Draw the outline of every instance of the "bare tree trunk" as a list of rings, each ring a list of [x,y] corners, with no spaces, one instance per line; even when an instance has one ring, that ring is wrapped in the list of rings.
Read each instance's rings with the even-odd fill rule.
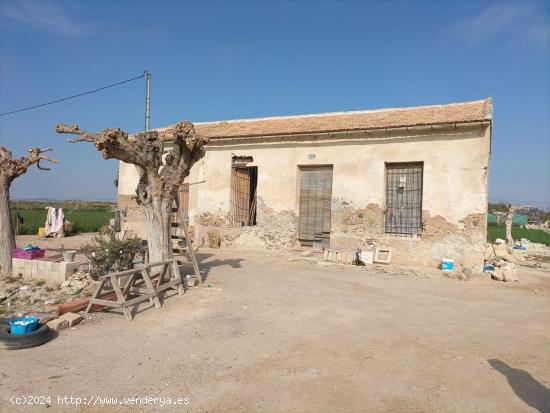
[[[44,160],[55,163],[59,162],[42,154],[54,150],[51,148],[47,149],[33,148],[28,150],[29,155],[27,157],[13,158],[12,153],[4,147],[0,145],[0,278],[9,277],[12,271],[12,259],[11,254],[15,244],[9,204],[9,190],[13,180],[27,172],[28,168],[32,165],[36,164],[39,170],[50,170],[41,166],[40,162]]]
[[[149,253],[149,262],[156,262],[169,259],[173,256],[170,230],[171,224],[171,216],[172,200],[167,198],[155,197],[150,203],[142,206],[144,210],[147,236],[147,242]]]
[[[506,216],[505,227],[506,225],[506,241],[508,248],[512,248],[514,243],[514,240],[512,236],[512,232],[513,216],[515,211],[514,207],[510,205],[509,208],[508,212]]]
[[[191,167],[205,155],[204,145],[208,144],[208,139],[198,136],[191,122],[181,121],[168,130],[160,131],[148,131],[131,136],[120,129],[109,128],[97,133],[86,132],[75,125],[70,126],[63,124],[56,125],[57,132],[78,135],[77,138],[69,139],[69,142],[91,142],[101,151],[104,159],[117,159],[137,166],[140,176],[136,189],[137,203],[143,207],[145,215],[147,237],[150,262],[163,261],[172,258],[173,254],[170,230],[172,205],[184,180],[189,174]]]
[[[14,242],[12,224],[9,203],[9,190],[3,183],[0,187],[0,278],[4,278],[12,275],[12,250],[15,246]]]

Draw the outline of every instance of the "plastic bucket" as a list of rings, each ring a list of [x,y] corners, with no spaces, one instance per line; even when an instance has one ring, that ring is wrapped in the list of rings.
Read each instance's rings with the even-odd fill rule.
[[[75,261],[75,257],[76,251],[74,250],[69,250],[71,251],[66,251],[62,253],[64,261],[67,262],[73,262]]]
[[[454,270],[454,260],[450,259],[442,259],[441,266],[442,271],[444,271],[449,272]]]
[[[39,319],[36,317],[20,317],[7,321],[10,327],[10,331],[12,335],[28,334],[34,331],[38,328]]]

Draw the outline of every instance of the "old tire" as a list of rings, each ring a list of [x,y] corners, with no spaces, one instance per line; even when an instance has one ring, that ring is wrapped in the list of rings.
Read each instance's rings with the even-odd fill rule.
[[[9,333],[9,326],[1,323],[0,328],[0,349],[5,350],[12,350],[28,348],[43,344],[50,340],[51,336],[51,331],[47,324],[40,324],[37,330],[27,334],[13,335]]]

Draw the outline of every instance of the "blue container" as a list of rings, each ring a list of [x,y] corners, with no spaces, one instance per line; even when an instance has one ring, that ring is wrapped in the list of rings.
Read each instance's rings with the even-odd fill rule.
[[[36,317],[20,317],[8,321],[10,327],[10,331],[12,335],[28,334],[34,331],[38,328],[39,319]]]
[[[443,271],[450,272],[454,270],[454,260],[450,259],[442,259],[441,266],[441,268]]]
[[[485,272],[491,273],[494,272],[495,268],[493,264],[488,263],[484,265],[483,270]]]

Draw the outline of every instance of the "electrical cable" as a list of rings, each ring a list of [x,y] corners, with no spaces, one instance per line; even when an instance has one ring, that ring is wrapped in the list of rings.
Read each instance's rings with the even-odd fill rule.
[[[84,92],[78,94],[48,102],[36,105],[15,110],[7,112],[1,113],[0,112],[0,116],[4,116],[37,108],[61,102],[89,94],[92,94],[109,88],[127,83],[136,80],[144,78],[149,72],[145,71],[141,76],[138,76],[115,83],[111,84],[92,90]]]

